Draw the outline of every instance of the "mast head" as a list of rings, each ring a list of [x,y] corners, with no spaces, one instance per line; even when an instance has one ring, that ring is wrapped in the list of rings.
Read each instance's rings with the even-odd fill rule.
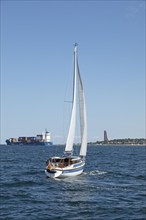
[[[77,48],[78,44],[76,42],[74,45],[74,52],[77,52]]]

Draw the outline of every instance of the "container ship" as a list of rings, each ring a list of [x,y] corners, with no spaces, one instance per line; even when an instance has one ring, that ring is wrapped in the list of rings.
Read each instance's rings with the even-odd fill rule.
[[[18,139],[16,138],[10,138],[6,140],[7,145],[43,145],[48,146],[53,145],[53,142],[51,140],[51,135],[49,131],[48,133],[47,129],[44,134],[39,134],[34,137],[19,137]]]

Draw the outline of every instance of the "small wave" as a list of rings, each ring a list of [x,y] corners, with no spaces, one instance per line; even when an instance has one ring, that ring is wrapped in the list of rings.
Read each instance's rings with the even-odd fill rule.
[[[104,171],[95,170],[91,170],[93,171],[85,172],[84,173],[85,175],[89,174],[90,175],[102,175],[108,173]]]

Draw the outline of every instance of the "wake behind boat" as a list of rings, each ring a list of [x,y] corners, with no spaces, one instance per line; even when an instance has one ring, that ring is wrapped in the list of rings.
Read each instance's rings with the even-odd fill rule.
[[[73,92],[72,109],[70,125],[66,144],[65,151],[65,155],[58,157],[55,156],[48,159],[46,163],[46,167],[45,172],[47,176],[53,178],[60,177],[68,177],[80,175],[83,172],[85,164],[85,158],[87,150],[87,128],[86,109],[85,100],[83,86],[80,73],[77,56],[77,44],[75,44],[74,53],[74,67],[73,88]],[[80,152],[79,156],[73,156],[73,146],[75,133],[76,123],[77,102],[77,96],[78,98],[79,104],[80,119],[81,137],[81,143]],[[77,95],[77,89],[78,91],[78,96]]]

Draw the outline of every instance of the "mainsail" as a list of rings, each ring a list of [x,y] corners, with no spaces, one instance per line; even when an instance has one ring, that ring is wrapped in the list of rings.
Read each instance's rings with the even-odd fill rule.
[[[79,96],[79,100],[80,116],[80,120],[81,136],[81,144],[80,155],[82,156],[86,156],[87,146],[87,127],[86,110],[85,100],[83,86],[80,73],[79,66],[77,62],[78,76],[78,86]]]

